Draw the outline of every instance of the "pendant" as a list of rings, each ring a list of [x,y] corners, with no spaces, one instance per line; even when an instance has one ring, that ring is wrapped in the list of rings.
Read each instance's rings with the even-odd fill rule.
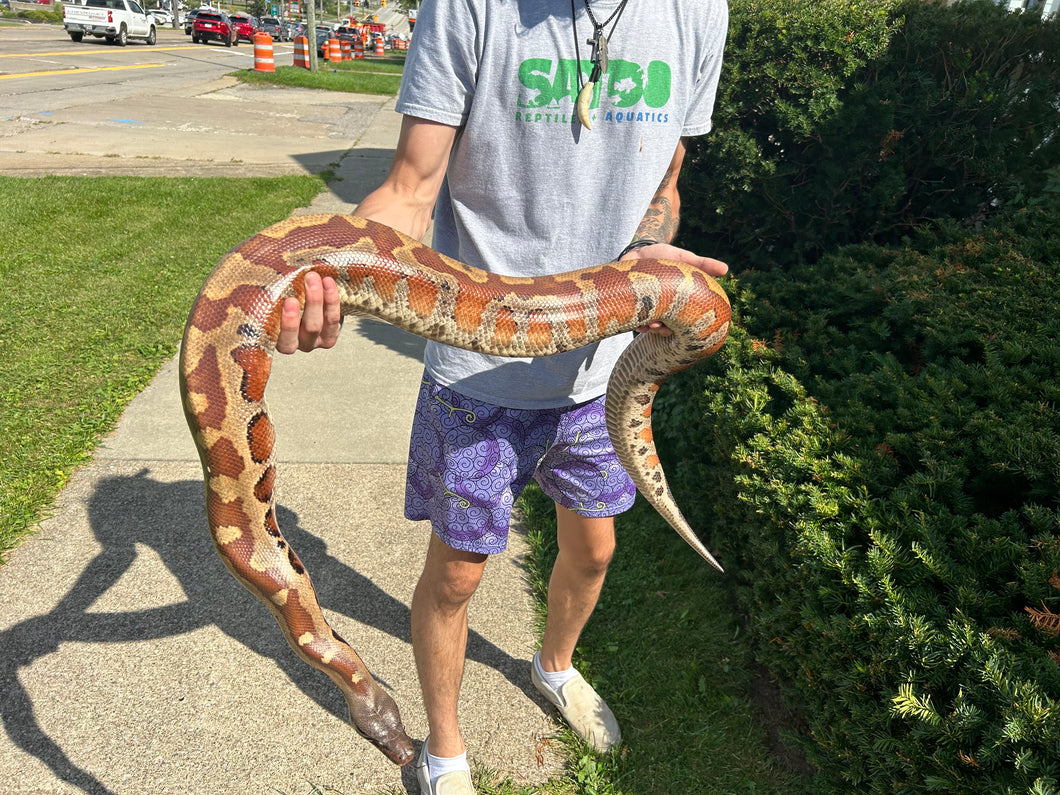
[[[595,85],[595,81],[587,81],[579,92],[576,103],[576,108],[577,116],[580,122],[587,130],[591,130],[591,122],[589,114],[589,107]]]
[[[579,121],[586,129],[591,130],[591,122],[589,114],[589,107],[595,86],[602,74],[607,72],[608,66],[607,39],[602,29],[595,29],[593,38],[586,41],[593,47],[591,54],[592,72],[588,80],[579,92],[576,103],[576,110]]]
[[[608,40],[602,29],[594,31],[594,37],[590,39],[585,43],[592,45],[592,49],[590,59],[595,65],[599,65],[601,72],[606,73],[608,70]]]

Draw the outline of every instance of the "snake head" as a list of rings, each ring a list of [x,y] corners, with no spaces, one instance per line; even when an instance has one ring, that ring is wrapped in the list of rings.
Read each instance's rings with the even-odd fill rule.
[[[366,699],[370,704],[360,702],[355,705],[347,698],[350,714],[350,722],[358,733],[370,742],[390,760],[400,766],[412,761],[414,754],[413,744],[404,729],[396,703],[387,693],[377,686],[373,698]]]
[[[398,731],[392,736],[384,738],[368,736],[357,727],[357,731],[369,741],[389,759],[397,765],[402,766],[412,761],[414,754],[413,742],[404,731],[403,727],[399,727]]]

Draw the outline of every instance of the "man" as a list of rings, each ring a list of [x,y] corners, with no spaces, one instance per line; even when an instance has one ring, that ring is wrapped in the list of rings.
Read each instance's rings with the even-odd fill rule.
[[[708,132],[727,25],[725,0],[673,0],[665,4],[626,0],[429,0],[421,7],[397,105],[405,119],[388,179],[355,212],[421,239],[435,215],[434,248],[459,260],[500,274],[526,276],[558,273],[625,257],[676,259],[699,265],[715,276],[727,271],[725,264],[672,246],[680,205],[676,184],[688,137]],[[610,370],[630,337],[623,335],[568,353],[536,360],[499,359],[430,342],[413,432],[405,515],[430,520],[434,531],[412,605],[413,646],[430,730],[417,770],[423,792],[473,794],[457,712],[467,633],[467,608],[490,554],[504,550],[511,505],[532,476],[556,503],[559,551],[549,584],[548,612],[541,650],[532,663],[532,682],[596,750],[605,751],[621,739],[617,722],[607,705],[571,666],[575,644],[596,603],[615,544],[613,517],[633,504],[634,488],[615,457],[603,423],[602,400]],[[338,292],[335,283],[307,277],[305,311],[291,298],[285,306],[278,349],[285,353],[334,345],[339,332]]]

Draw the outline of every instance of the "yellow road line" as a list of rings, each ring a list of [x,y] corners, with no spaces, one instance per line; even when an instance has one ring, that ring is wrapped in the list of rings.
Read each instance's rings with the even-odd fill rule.
[[[30,58],[45,57],[89,55],[116,54],[114,50],[108,50],[103,52],[92,49],[87,49],[83,50],[71,50],[56,52],[34,53],[0,53],[0,58],[15,57],[26,57]],[[192,48],[196,46],[189,43],[185,45],[166,47],[152,47],[150,52],[179,50]],[[135,52],[135,50],[130,50],[126,52]]]
[[[149,68],[165,66],[162,64],[144,64],[142,65],[136,65],[90,68],[58,70],[50,71],[20,73],[4,75],[0,75],[0,80],[25,77],[57,75],[64,75],[93,72]]]

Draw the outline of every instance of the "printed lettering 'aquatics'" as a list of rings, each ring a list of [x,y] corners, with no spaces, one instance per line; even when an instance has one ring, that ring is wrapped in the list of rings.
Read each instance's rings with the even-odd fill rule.
[[[590,104],[594,124],[602,115],[602,122],[665,123],[669,121],[668,106],[671,100],[672,72],[667,61],[651,60],[646,67],[632,61],[612,58],[608,70],[597,83]],[[516,99],[515,120],[528,123],[569,122],[580,89],[579,70],[582,82],[587,80],[593,65],[588,60],[531,58],[520,63],[518,74],[520,89]]]

